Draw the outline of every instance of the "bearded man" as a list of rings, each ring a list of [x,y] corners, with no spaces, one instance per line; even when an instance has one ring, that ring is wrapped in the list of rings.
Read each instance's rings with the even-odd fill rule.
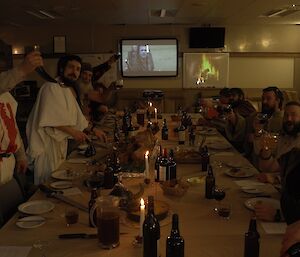
[[[259,155],[259,166],[261,171],[269,173],[261,173],[258,177],[259,180],[263,182],[274,182],[274,173],[280,173],[281,188],[282,186],[281,206],[283,214],[288,224],[292,223],[300,219],[300,192],[299,188],[300,180],[300,175],[299,171],[300,167],[300,103],[296,102],[290,102],[286,104],[283,121],[283,132],[279,139],[277,148],[274,154],[269,144],[262,143]],[[266,204],[256,206],[255,210],[258,218],[269,221],[273,220],[276,214],[275,208]],[[277,211],[277,216],[279,216],[279,212]]]
[[[80,106],[80,100],[77,88],[77,81],[79,77],[81,69],[81,61],[80,57],[73,55],[68,55],[61,58],[58,63],[58,74],[57,83],[47,82],[40,89],[34,106],[31,112],[27,123],[26,132],[28,140],[28,147],[27,152],[31,166],[34,170],[34,183],[38,184],[48,179],[52,171],[56,170],[66,158],[68,137],[70,137],[81,143],[87,140],[87,135],[84,131],[88,126],[88,122],[82,112]],[[102,132],[98,137],[105,134]]]

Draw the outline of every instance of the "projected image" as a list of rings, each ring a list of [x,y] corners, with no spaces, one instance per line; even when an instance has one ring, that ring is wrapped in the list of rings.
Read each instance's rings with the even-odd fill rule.
[[[227,86],[228,82],[228,77],[229,55],[226,53],[184,53],[184,82],[183,87],[187,88],[204,87],[223,87]]]
[[[177,76],[177,41],[174,39],[166,39],[164,40],[121,40],[122,60],[122,75],[131,77],[140,76]]]

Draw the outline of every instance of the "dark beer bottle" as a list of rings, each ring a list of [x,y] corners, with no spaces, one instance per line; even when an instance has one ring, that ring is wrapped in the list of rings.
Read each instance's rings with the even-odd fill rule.
[[[160,162],[162,155],[162,146],[160,145],[159,147],[160,149],[156,159],[155,166],[155,181],[159,181],[159,168]]]
[[[168,174],[167,176],[169,180],[176,179],[177,177],[177,165],[175,161],[174,160],[174,152],[171,148],[169,155],[169,161],[168,170]]]
[[[184,145],[185,143],[186,137],[185,133],[186,135],[186,129],[184,125],[183,124],[183,120],[181,120],[181,123],[179,127],[178,128],[178,135],[179,139],[178,141],[179,145]]]
[[[250,220],[248,232],[245,233],[245,238],[244,253],[244,257],[259,257],[259,240],[260,236],[257,230],[256,218],[254,217]]]
[[[205,198],[209,199],[213,199],[214,198],[215,182],[215,177],[214,177],[212,168],[209,164],[208,169],[208,173],[206,177],[205,186]]]
[[[89,212],[90,214],[91,210],[94,205],[96,201],[96,199],[98,196],[97,192],[97,188],[93,188],[91,192],[91,195],[90,200],[88,205],[89,209]],[[97,221],[96,212],[95,210],[94,212],[93,219],[95,225]],[[92,227],[93,227],[93,225],[89,214],[89,226]]]
[[[162,140],[168,140],[168,129],[166,119],[164,119],[163,126],[161,131],[162,135],[161,136]]]
[[[159,181],[165,181],[169,180],[168,175],[169,169],[168,171],[169,162],[167,154],[167,149],[164,149],[163,152],[163,156],[161,158],[159,166]]]
[[[154,213],[154,197],[152,196],[148,196],[148,211],[143,224],[143,257],[160,257],[159,250],[160,228],[160,225]]]
[[[178,216],[177,214],[173,214],[172,219],[172,227],[170,236],[167,238],[166,243],[166,257],[184,257],[184,240],[180,235],[178,223]]]
[[[206,145],[203,149],[202,147],[201,154],[201,160],[202,172],[204,172],[208,170],[208,166],[210,161],[209,158],[209,154],[207,146]]]

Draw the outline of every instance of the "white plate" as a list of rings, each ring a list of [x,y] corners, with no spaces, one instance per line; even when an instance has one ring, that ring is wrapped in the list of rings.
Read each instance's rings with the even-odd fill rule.
[[[38,200],[34,201],[29,201],[22,204],[18,206],[18,210],[23,213],[28,214],[37,215],[41,214],[46,213],[52,210],[55,206],[52,202],[44,200]]]
[[[253,169],[245,168],[240,168],[239,171],[235,172],[231,171],[234,169],[229,169],[224,172],[227,175],[231,177],[238,178],[246,178],[251,177],[255,175],[255,171]]]
[[[52,188],[60,190],[60,189],[64,189],[71,188],[73,185],[71,181],[57,181],[50,184],[50,185]]]
[[[246,193],[251,194],[259,194],[265,192],[261,190],[261,189],[253,187],[241,187],[241,190]]]
[[[77,178],[78,178],[78,177],[74,171],[68,170],[70,171],[64,170],[56,170],[58,171],[54,171],[51,175],[53,178],[63,180],[73,180]]]
[[[245,201],[245,203],[244,203],[247,209],[254,210],[254,206],[258,203],[269,204],[273,206],[274,208],[279,209],[280,209],[280,204],[279,200],[270,198],[256,197],[258,198],[251,198]]]
[[[41,226],[45,223],[45,218],[41,216],[28,216],[30,217],[26,217],[19,219],[16,223],[16,225],[21,228],[35,228]]]

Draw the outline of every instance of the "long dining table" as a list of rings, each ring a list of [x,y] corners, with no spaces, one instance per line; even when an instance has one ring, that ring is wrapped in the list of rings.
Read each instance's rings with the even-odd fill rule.
[[[185,257],[195,256],[200,257],[241,257],[244,253],[244,236],[248,228],[249,222],[253,212],[245,207],[245,201],[253,196],[249,194],[242,192],[235,180],[244,180],[230,177],[224,173],[229,169],[225,164],[235,162],[255,169],[243,156],[232,147],[225,150],[212,149],[210,159],[216,179],[216,185],[224,189],[226,193],[225,199],[231,206],[231,212],[230,219],[224,219],[218,216],[213,210],[217,203],[215,200],[205,199],[205,174],[201,170],[201,163],[177,163],[177,176],[184,180],[194,177],[199,177],[198,183],[191,184],[185,194],[181,197],[165,195],[157,182],[152,181],[149,185],[145,185],[144,200],[149,195],[153,195],[155,199],[167,203],[170,209],[169,213],[165,219],[160,222],[161,227],[160,250],[161,256],[165,257],[165,243],[171,229],[171,215],[176,212],[179,216],[179,224],[180,232],[185,241]],[[21,214],[17,212],[0,231],[0,249],[4,246],[27,246],[32,247],[29,252],[28,257],[40,256],[55,257],[71,257],[123,256],[138,257],[143,255],[141,246],[133,243],[135,236],[139,234],[139,224],[128,220],[126,213],[122,212],[120,222],[120,246],[111,250],[106,250],[99,247],[97,239],[59,239],[58,234],[75,233],[87,233],[92,234],[97,233],[97,229],[89,227],[88,213],[79,210],[79,222],[70,226],[66,226],[64,215],[67,205],[59,200],[52,198],[47,198],[44,193],[38,190],[29,201],[34,200],[48,200],[55,204],[55,208],[51,211],[42,215],[46,221],[41,227],[26,229],[15,226]],[[66,160],[59,169],[70,169],[80,175],[72,183],[79,188],[80,193],[68,197],[87,206],[90,196],[88,188],[83,185],[82,181],[86,176],[87,170],[94,168],[82,163],[74,163]],[[257,226],[260,236],[260,257],[279,256],[282,238],[282,234],[269,234],[264,231],[259,220]],[[139,176],[133,177],[124,177],[122,182],[133,192],[139,191],[139,183],[143,183],[144,178]],[[214,142],[221,142],[229,144],[223,136],[218,133],[207,133],[205,145],[213,146]],[[178,150],[177,139],[170,136],[170,140],[158,142],[164,147]],[[263,191],[274,199],[279,198],[279,194],[272,185],[266,184]],[[98,157],[103,160],[107,149],[103,148],[97,148]],[[34,246],[38,239],[46,243],[41,250]],[[167,120],[170,131],[175,124],[171,120],[171,116],[167,115]],[[110,190],[101,189],[101,195],[109,194]],[[73,153],[72,159],[81,158],[77,153]],[[188,143],[182,147],[189,148]],[[255,180],[255,176],[247,179]],[[49,183],[56,180],[51,179]]]

